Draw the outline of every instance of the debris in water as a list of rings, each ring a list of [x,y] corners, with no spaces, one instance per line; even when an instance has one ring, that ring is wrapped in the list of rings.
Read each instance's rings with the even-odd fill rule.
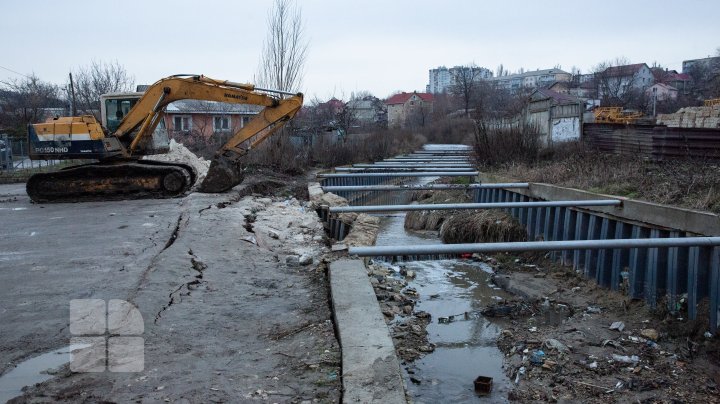
[[[478,376],[474,381],[474,387],[476,392],[483,394],[488,394],[491,392],[493,383],[493,378],[485,376]]]

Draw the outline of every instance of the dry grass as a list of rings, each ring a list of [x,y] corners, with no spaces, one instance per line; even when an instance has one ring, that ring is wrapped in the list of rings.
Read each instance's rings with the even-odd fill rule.
[[[567,145],[562,148],[548,151],[535,162],[507,162],[502,166],[484,168],[487,173],[520,181],[539,182],[587,190],[593,192],[621,196],[653,202],[720,213],[720,162],[709,160],[678,160],[654,162],[635,157],[604,154],[576,143]]]
[[[526,241],[526,230],[511,216],[503,211],[497,210],[484,210],[479,212],[473,211],[463,211],[453,215],[444,221],[440,229],[440,237],[443,242],[448,244],[461,243],[517,242],[520,241]]]
[[[405,229],[414,230],[439,230],[441,226],[448,216],[450,216],[452,211],[439,211],[411,211],[406,214],[404,224]]]
[[[406,213],[404,228],[412,230],[439,230],[441,239],[445,243],[460,243],[526,241],[526,233],[523,227],[513,218],[508,214],[499,210],[470,211],[466,210],[431,210],[429,211],[414,211]],[[420,191],[413,196],[422,204],[453,203],[469,202],[469,198],[464,191]]]
[[[406,214],[404,225],[406,229],[415,230],[438,230],[446,218],[452,215],[455,211],[441,210],[443,211],[411,211]],[[470,197],[463,191],[441,191],[422,190],[414,192],[411,198],[412,201],[417,201],[421,204],[461,203],[470,202]]]

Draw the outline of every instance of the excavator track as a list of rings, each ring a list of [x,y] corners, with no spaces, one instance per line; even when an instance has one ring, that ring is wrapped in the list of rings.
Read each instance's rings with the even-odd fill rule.
[[[184,195],[193,185],[197,177],[195,170],[190,166],[182,163],[172,163],[149,160],[122,160],[118,161],[94,163],[70,167],[55,172],[35,174],[28,179],[26,187],[27,193],[34,202],[76,202],[155,198],[170,198]]]

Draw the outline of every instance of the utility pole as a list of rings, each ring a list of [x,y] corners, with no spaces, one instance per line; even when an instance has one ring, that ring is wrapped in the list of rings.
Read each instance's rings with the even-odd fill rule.
[[[656,110],[657,92],[657,87],[653,87],[652,91],[653,93],[653,117],[656,117]]]
[[[76,102],[75,95],[72,73],[69,73],[70,88],[71,96],[71,116],[77,116]]]

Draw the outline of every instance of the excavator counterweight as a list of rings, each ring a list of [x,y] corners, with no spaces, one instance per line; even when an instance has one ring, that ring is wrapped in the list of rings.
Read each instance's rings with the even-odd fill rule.
[[[303,95],[271,90],[256,89],[253,85],[211,79],[200,75],[177,75],[162,79],[152,85],[139,97],[117,99],[107,103],[114,111],[114,120],[107,114],[103,103],[103,126],[92,116],[56,118],[45,123],[29,125],[28,130],[30,157],[37,160],[94,159],[99,162],[69,167],[55,172],[34,174],[27,182],[27,191],[33,201],[41,202],[177,197],[184,194],[194,185],[197,175],[189,165],[146,160],[141,157],[158,153],[153,147],[154,136],[163,124],[164,108],[172,102],[185,99],[264,106],[262,110],[217,151],[205,179],[199,188],[201,192],[224,192],[243,181],[243,170],[239,159],[290,120],[302,106]]]

